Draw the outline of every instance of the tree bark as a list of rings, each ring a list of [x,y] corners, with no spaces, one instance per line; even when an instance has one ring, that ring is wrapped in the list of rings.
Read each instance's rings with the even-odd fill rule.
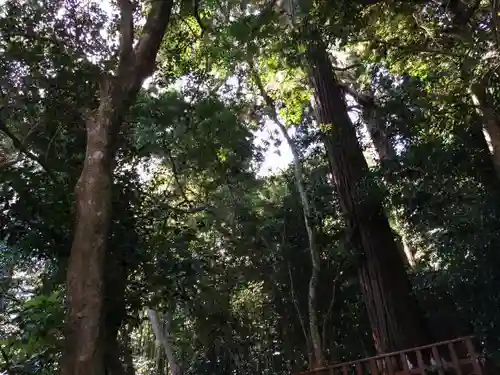
[[[351,233],[353,245],[360,251],[358,275],[362,291],[372,328],[375,347],[379,353],[404,349],[425,344],[431,341],[425,320],[413,295],[411,286],[401,257],[387,219],[384,214],[381,203],[373,198],[358,199],[357,193],[367,177],[368,168],[356,135],[355,130],[348,116],[345,102],[338,82],[324,46],[319,43],[310,48],[308,55],[309,73],[310,82],[314,90],[317,117],[322,133],[322,137],[340,198],[341,207]]]
[[[136,96],[145,78],[153,73],[157,53],[169,22],[172,5],[172,0],[158,1],[152,3],[142,35],[134,49],[133,8],[129,0],[120,0],[121,14],[121,33],[119,62],[115,76],[110,77],[103,73],[99,107],[89,114],[86,122],[87,138],[86,156],[81,174],[75,188],[77,213],[67,278],[68,313],[66,325],[66,343],[61,365],[61,375],[100,375],[104,373],[103,335],[102,325],[104,320],[103,301],[104,285],[103,268],[107,247],[111,213],[112,183],[117,140],[123,117]]]

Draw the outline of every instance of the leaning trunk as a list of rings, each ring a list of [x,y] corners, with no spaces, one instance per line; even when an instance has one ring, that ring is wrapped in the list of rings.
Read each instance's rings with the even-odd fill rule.
[[[412,293],[412,289],[401,257],[387,219],[384,214],[381,203],[372,197],[359,199],[358,194],[362,188],[361,184],[366,181],[368,168],[356,135],[355,130],[348,116],[343,96],[324,46],[311,49],[308,55],[308,61],[310,69],[310,79],[315,95],[317,118],[322,130],[322,139],[325,145],[340,199],[342,209],[351,232],[352,245],[360,251],[358,273],[363,296],[371,323],[376,350],[380,353],[404,349],[425,344],[430,341],[424,318]]]

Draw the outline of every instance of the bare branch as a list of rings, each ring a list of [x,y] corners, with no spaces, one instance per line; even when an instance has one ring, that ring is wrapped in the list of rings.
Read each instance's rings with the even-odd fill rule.
[[[329,306],[327,311],[323,318],[322,331],[323,347],[326,347],[326,332],[328,319],[331,317],[336,300],[336,295],[338,283],[338,281],[341,275],[340,274],[341,263],[340,262],[337,264],[336,275],[333,281],[332,294]]]

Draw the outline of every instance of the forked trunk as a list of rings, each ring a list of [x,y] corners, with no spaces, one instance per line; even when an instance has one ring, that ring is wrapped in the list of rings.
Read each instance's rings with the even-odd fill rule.
[[[384,214],[381,203],[372,197],[359,199],[358,193],[363,189],[362,184],[367,176],[368,168],[356,135],[355,130],[348,116],[342,92],[332,68],[331,63],[324,47],[320,44],[311,48],[308,55],[308,60],[310,71],[310,80],[315,93],[317,119],[320,124],[322,135],[339,195],[342,209],[351,232],[352,243],[360,252],[358,275],[362,291],[372,328],[376,348],[379,353],[404,349],[428,343],[430,339],[424,318],[412,293],[412,289],[401,257],[387,219]]]
[[[120,0],[121,19],[120,26],[120,48],[119,63],[114,78],[103,73],[99,107],[86,118],[87,142],[86,154],[83,168],[76,186],[76,220],[67,278],[68,314],[66,324],[66,342],[61,365],[61,375],[103,375],[105,371],[104,356],[104,344],[105,336],[102,327],[104,323],[104,284],[103,269],[106,253],[111,215],[112,191],[112,183],[117,139],[123,117],[136,96],[145,78],[153,73],[157,53],[169,22],[172,5],[172,0],[152,2],[141,36],[134,48],[133,4],[128,0]]]

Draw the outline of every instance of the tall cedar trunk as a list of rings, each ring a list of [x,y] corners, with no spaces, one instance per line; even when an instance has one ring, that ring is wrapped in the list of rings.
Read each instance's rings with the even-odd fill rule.
[[[310,361],[310,369],[324,366],[324,359],[321,336],[319,332],[317,313],[316,309],[317,305],[317,287],[320,270],[320,258],[316,243],[316,229],[314,226],[314,210],[308,198],[304,180],[304,172],[300,158],[299,152],[295,142],[289,135],[285,126],[281,121],[278,115],[274,101],[267,92],[258,73],[250,62],[255,81],[264,100],[271,114],[271,118],[279,128],[291,151],[293,159],[295,183],[301,202],[304,223],[308,237],[310,257],[311,257],[312,270],[309,282],[308,295],[308,305],[309,327],[313,355]]]
[[[90,113],[86,121],[87,139],[86,155],[83,168],[75,189],[77,214],[67,278],[68,313],[66,325],[66,342],[61,365],[61,375],[101,375],[105,373],[104,356],[104,341],[105,337],[102,327],[104,322],[103,297],[104,290],[103,269],[106,252],[111,215],[112,182],[117,139],[123,117],[136,96],[145,78],[153,73],[157,53],[169,22],[172,5],[172,0],[153,2],[140,38],[134,49],[133,4],[128,0],[119,0],[121,10],[119,62],[115,77],[103,76],[101,82],[100,104],[98,108]]]
[[[425,344],[431,341],[425,320],[413,295],[411,285],[387,219],[384,214],[380,202],[367,199],[360,201],[354,197],[361,181],[367,177],[368,168],[356,135],[355,130],[348,116],[343,96],[324,46],[310,48],[308,60],[310,71],[309,77],[315,93],[317,115],[323,134],[322,138],[326,148],[332,171],[338,190],[342,209],[352,233],[353,242],[361,252],[358,269],[358,275],[371,325],[376,349],[380,353],[404,349]]]
[[[478,107],[483,119],[483,125],[490,138],[492,147],[493,148],[491,157],[497,174],[500,179],[500,116],[497,112],[494,106],[493,100],[490,94],[488,93],[486,85],[478,83],[471,85],[471,93],[473,100]]]

